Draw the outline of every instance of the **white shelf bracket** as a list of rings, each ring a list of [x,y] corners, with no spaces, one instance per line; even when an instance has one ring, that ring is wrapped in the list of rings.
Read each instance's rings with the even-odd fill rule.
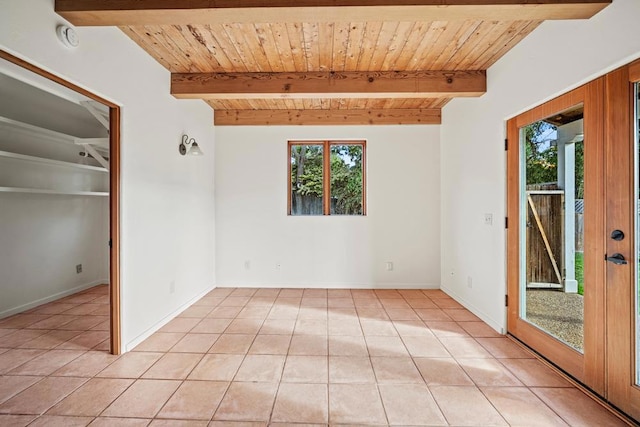
[[[106,115],[92,104],[91,101],[82,101],[79,103],[105,127],[108,132],[110,128],[108,113]]]
[[[83,146],[88,153],[102,166],[106,169],[109,170],[109,163],[91,144],[87,143],[78,143],[78,144]]]
[[[109,138],[75,138],[74,142],[78,145],[86,145],[91,144],[94,148],[108,152],[110,143]]]

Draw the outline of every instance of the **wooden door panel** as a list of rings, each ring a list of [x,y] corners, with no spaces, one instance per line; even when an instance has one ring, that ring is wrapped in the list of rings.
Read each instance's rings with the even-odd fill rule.
[[[585,156],[585,211],[589,209],[590,219],[585,224],[584,252],[593,254],[593,262],[585,263],[584,269],[585,287],[588,279],[593,287],[584,294],[584,304],[585,316],[584,333],[585,353],[584,368],[585,372],[584,383],[599,394],[604,395],[605,389],[605,350],[604,346],[605,338],[605,263],[604,259],[605,243],[602,238],[605,229],[604,218],[605,214],[604,203],[604,126],[602,118],[604,109],[604,79],[600,78],[586,85],[585,119],[585,138],[589,138],[590,150]]]
[[[635,153],[633,117],[633,92],[630,80],[634,78],[640,81],[640,70],[632,77],[631,73],[636,73],[632,66],[617,69],[606,76],[606,102],[605,106],[607,206],[607,254],[622,253],[629,264],[623,265],[607,264],[606,278],[607,282],[607,340],[608,364],[607,399],[611,402],[636,419],[640,419],[640,389],[636,384],[635,317],[635,268],[638,262],[635,252],[635,205],[634,201],[635,187]],[[622,241],[615,241],[608,236],[613,229],[623,230],[625,237]]]
[[[603,113],[603,79],[598,79],[509,120],[507,124],[508,140],[507,160],[508,168],[507,182],[509,227],[507,231],[508,255],[507,274],[509,299],[508,314],[508,332],[523,341],[576,378],[600,392],[604,392],[604,358],[603,354],[604,330],[604,306],[601,301],[604,284],[603,245],[601,237],[603,232],[603,166],[603,122],[594,119]],[[585,203],[589,215],[585,220],[584,231],[585,253],[589,252],[589,257],[585,256],[585,273],[593,285],[585,294],[584,305],[584,354],[577,351],[520,316],[521,274],[520,242],[524,237],[520,226],[521,180],[520,159],[520,128],[549,117],[579,104],[584,105],[585,172]]]

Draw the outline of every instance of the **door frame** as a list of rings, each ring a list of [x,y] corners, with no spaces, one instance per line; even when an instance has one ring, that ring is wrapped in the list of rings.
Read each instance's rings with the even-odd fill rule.
[[[115,355],[121,354],[121,338],[120,275],[120,199],[121,193],[120,182],[120,107],[116,104],[97,95],[54,74],[0,49],[0,58],[12,63],[85,96],[108,107],[110,114],[109,132],[110,148],[110,159],[109,178],[110,186],[109,199],[110,231],[110,352]]]
[[[507,319],[507,332],[538,351],[576,379],[599,393],[604,392],[604,326],[597,325],[597,319],[604,319],[604,286],[594,286],[584,297],[584,353],[579,352],[530,323],[520,318],[520,259],[521,255],[520,212],[521,146],[519,129],[581,103],[584,105],[584,135],[589,144],[585,144],[585,170],[591,171],[585,177],[585,198],[593,206],[602,206],[603,192],[602,174],[603,134],[602,120],[597,118],[602,116],[603,101],[602,96],[604,81],[600,78],[577,88],[513,118],[507,121],[507,216],[510,221],[507,230],[507,288],[508,296]],[[604,209],[589,208],[592,221],[585,221],[585,252],[596,254],[604,251],[602,240]],[[584,266],[585,272],[595,282],[603,283],[605,266],[594,259]]]

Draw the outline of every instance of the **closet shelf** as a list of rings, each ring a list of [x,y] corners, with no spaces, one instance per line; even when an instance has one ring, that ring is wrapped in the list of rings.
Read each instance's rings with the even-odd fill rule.
[[[4,151],[0,151],[0,157],[9,158],[40,163],[44,164],[48,164],[57,166],[81,169],[95,171],[99,172],[108,173],[108,169],[98,166],[86,165],[63,161],[27,155]]]
[[[73,136],[55,131],[44,128],[19,121],[0,116],[0,127],[12,129],[24,132],[40,138],[44,138],[55,141],[73,144],[76,138]]]
[[[88,196],[93,196],[108,197],[110,192],[101,192],[79,191],[50,190],[50,189],[23,188],[15,187],[0,187],[0,192],[17,193],[43,194],[58,195]]]

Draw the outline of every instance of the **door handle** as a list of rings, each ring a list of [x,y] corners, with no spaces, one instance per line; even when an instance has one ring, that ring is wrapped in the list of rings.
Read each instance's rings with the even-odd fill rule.
[[[625,258],[622,254],[618,253],[615,253],[611,256],[609,256],[605,255],[605,260],[613,263],[619,265],[626,265],[627,263],[626,259]]]

